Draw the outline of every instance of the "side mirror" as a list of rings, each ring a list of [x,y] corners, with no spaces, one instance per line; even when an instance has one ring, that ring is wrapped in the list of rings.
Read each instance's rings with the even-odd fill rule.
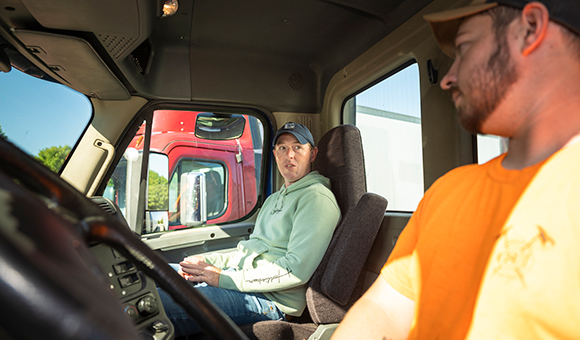
[[[241,137],[244,131],[246,120],[242,115],[235,115],[217,114],[206,112],[200,112],[196,119],[195,136],[199,138],[211,140],[227,140],[239,138]]]
[[[168,193],[169,189],[168,180],[169,164],[168,155],[153,152],[149,154],[149,169],[148,174],[147,197],[146,229],[146,233],[149,233],[168,230]]]
[[[206,183],[205,174],[200,172],[189,172],[181,175],[181,198],[180,202],[181,220],[181,224],[190,227],[204,225],[207,221],[207,216]]]

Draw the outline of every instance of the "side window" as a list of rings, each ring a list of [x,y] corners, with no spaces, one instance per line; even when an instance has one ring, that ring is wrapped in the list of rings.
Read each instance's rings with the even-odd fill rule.
[[[109,181],[104,195],[117,203],[131,227],[140,234],[223,223],[242,219],[254,209],[257,203],[261,167],[263,138],[264,133],[261,120],[248,114],[218,114],[194,111],[158,110],[153,113],[151,128],[147,189],[140,188],[142,172],[141,167],[147,130],[145,121],[129,144]],[[146,191],[146,203],[140,203],[138,194]],[[144,227],[138,228],[139,220],[144,221]]]
[[[477,134],[477,148],[478,164],[482,164],[494,158],[507,151],[508,144],[507,143],[507,139],[502,137],[490,135],[485,135]]]
[[[414,63],[393,74],[369,88],[357,94],[346,102],[344,110],[345,121],[353,122],[361,131],[365,160],[365,164],[368,190],[380,194],[389,200],[388,211],[414,211],[424,193],[420,94],[418,65]]]
[[[7,73],[0,72],[0,137],[5,137],[27,153],[53,171],[58,173],[63,165],[67,157],[87,126],[92,114],[92,107],[88,98],[84,95],[63,85],[34,77],[14,69]]]

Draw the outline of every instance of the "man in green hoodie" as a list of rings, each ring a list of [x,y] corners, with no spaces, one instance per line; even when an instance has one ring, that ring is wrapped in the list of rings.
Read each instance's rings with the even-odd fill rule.
[[[254,231],[248,240],[239,242],[237,250],[227,253],[216,253],[205,256],[190,256],[181,261],[179,272],[186,280],[199,283],[195,285],[238,324],[252,323],[265,320],[286,320],[288,316],[300,316],[306,307],[306,284],[319,264],[329,244],[335,228],[340,218],[340,210],[330,187],[330,180],[310,168],[318,153],[311,132],[301,124],[289,122],[278,130],[273,141],[275,159],[279,170],[285,182],[279,191],[267,198],[258,215]],[[201,331],[195,322],[165,292],[160,290],[162,302],[168,316],[175,328],[176,336],[194,334]]]

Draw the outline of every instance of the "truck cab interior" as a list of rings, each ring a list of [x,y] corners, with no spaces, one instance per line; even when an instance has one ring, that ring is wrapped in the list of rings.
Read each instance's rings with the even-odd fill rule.
[[[500,138],[470,135],[459,126],[450,97],[438,84],[453,61],[438,48],[423,15],[468,4],[468,0],[258,0],[244,1],[222,0],[0,0],[0,87],[0,200],[0,298],[4,305],[0,327],[1,339],[173,339],[173,328],[157,299],[156,286],[166,289],[202,326],[209,337],[219,339],[276,338],[327,338],[353,302],[373,283],[423,194],[436,179],[457,166],[484,161],[506,150]],[[347,207],[342,209],[343,239],[358,234],[365,249],[357,255],[361,270],[348,282],[314,275],[309,294],[327,295],[318,306],[310,303],[304,317],[285,326],[238,327],[166,265],[190,255],[229,251],[251,234],[262,202],[284,184],[271,153],[274,132],[289,121],[307,125],[316,140],[330,150],[314,167],[328,172],[339,155],[358,158],[361,184],[353,189],[350,181],[339,176],[332,188],[343,188]],[[334,240],[322,263],[336,277],[340,276],[340,265],[356,247]],[[354,144],[332,135],[337,127],[344,127],[361,140]],[[371,219],[371,205],[379,207],[377,220]],[[370,223],[377,226],[366,234],[357,233]],[[47,165],[55,157],[61,161],[55,167]],[[356,208],[359,220],[347,213]]]

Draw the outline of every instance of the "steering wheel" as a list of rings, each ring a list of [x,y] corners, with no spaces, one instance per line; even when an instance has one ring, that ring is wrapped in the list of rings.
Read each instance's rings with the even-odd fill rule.
[[[100,242],[107,244],[130,260],[180,304],[207,334],[216,339],[248,339],[245,335],[224,312],[174,271],[163,258],[146,245],[116,217],[107,213],[65,181],[6,140],[0,137],[0,240],[0,299],[4,311],[0,326],[0,337],[36,339],[141,339],[124,313],[119,301],[109,290],[106,278],[89,248],[89,244]]]

